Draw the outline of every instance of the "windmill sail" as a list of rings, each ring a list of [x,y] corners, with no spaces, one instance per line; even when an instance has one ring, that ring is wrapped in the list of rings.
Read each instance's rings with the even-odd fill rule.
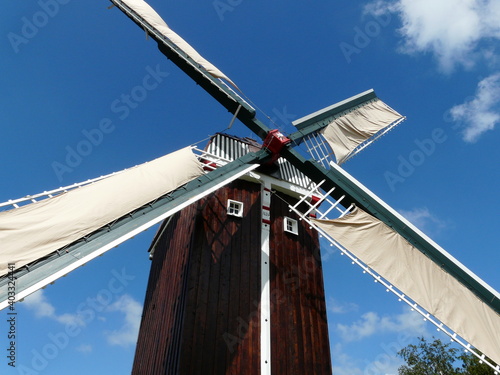
[[[222,78],[231,83],[235,87],[237,87],[227,76],[216,67],[204,58],[189,44],[181,37],[171,29],[170,29],[166,23],[154,9],[147,3],[141,0],[123,0],[119,3],[125,4],[147,23],[172,42],[185,53],[194,61],[201,66],[213,76],[217,78]]]
[[[0,258],[3,273],[0,277],[0,310],[9,305],[8,287],[9,278],[16,277],[16,298],[21,299],[42,288],[151,227],[214,191],[258,167],[267,154],[260,151],[248,153],[230,163],[216,156],[195,148],[186,148],[140,166],[70,186],[2,203],[0,208],[10,206],[16,209],[0,213],[0,243],[3,249]],[[6,274],[5,269],[8,263],[15,263],[14,270]],[[37,219],[30,218],[33,212]],[[210,165],[204,164],[210,159]]]
[[[13,263],[19,268],[43,257],[83,237],[184,184],[202,174],[203,170],[197,158],[188,147],[152,161],[129,169],[111,177],[48,199],[0,213],[0,241],[2,249],[0,253],[0,277],[7,273],[9,263]]]
[[[404,120],[404,117],[377,98],[369,102],[335,116],[327,126],[321,130],[321,134],[325,137],[333,151],[339,165],[343,163],[370,143],[383,134]]]
[[[350,214],[336,220],[314,220],[315,224],[367,265],[433,315],[497,363],[500,363],[500,315],[484,303],[470,290],[388,226],[359,208],[355,208]]]
[[[433,263],[442,268],[459,284],[463,284],[478,297],[474,302],[497,314],[500,310],[498,293],[454,260],[437,245],[392,211],[389,207],[368,191],[343,173],[334,162],[329,170],[330,163],[328,157],[323,165],[307,160],[299,153],[290,147],[284,147],[278,153],[314,182],[324,181],[323,187],[329,191],[329,195],[336,200],[346,198],[343,202],[356,204],[371,214],[390,224],[399,235],[415,245],[420,252],[427,254]],[[299,131],[289,136],[290,145],[297,144],[309,137],[315,137],[317,132],[321,132],[320,136],[327,140],[336,157],[338,165],[342,163],[401,122],[405,118],[377,99],[373,89],[359,95],[293,122]],[[212,78],[206,69],[197,69],[191,58],[187,58],[185,53],[181,55],[177,46],[151,26],[147,21],[122,0],[110,0],[137,24],[148,31],[158,42],[160,51],[175,63],[204,89],[260,137],[264,140],[268,135],[270,129],[255,117],[255,111],[233,92],[230,92]],[[474,341],[476,336],[469,336],[469,340],[498,362],[498,355],[491,355],[492,350],[497,350],[498,346],[485,351],[485,342]],[[313,146],[311,155],[318,150]],[[460,314],[457,319],[463,318],[465,314]],[[449,325],[457,321],[448,320]],[[438,308],[436,315],[441,313]],[[238,112],[240,106],[244,109]],[[481,308],[475,306],[472,310]]]
[[[325,108],[292,122],[297,127],[298,131],[290,136],[293,141],[299,143],[305,140],[311,155],[327,168],[332,154],[335,156],[336,162],[340,165],[356,154],[403,121],[405,118],[378,98],[375,92],[371,89]]]

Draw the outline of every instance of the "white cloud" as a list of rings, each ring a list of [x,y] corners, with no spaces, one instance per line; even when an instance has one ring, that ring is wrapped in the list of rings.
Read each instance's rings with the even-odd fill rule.
[[[337,324],[336,329],[340,341],[333,344],[331,349],[333,373],[337,375],[356,375],[369,374],[392,375],[398,374],[398,369],[403,363],[402,359],[398,356],[398,352],[412,342],[415,337],[428,335],[427,325],[419,314],[405,306],[403,312],[389,316],[380,316],[374,312],[363,314],[359,320],[347,325]],[[371,347],[366,353],[359,349],[363,347]],[[385,341],[375,335],[384,335]]]
[[[337,342],[332,348],[331,352],[332,358],[332,364],[333,374],[338,375],[362,375],[363,371],[355,364],[356,360],[355,360],[345,353],[341,344]]]
[[[52,317],[55,313],[55,309],[52,304],[49,303],[45,295],[43,290],[38,290],[38,291],[28,296],[24,301],[24,306],[33,311],[37,318],[48,317]]]
[[[332,313],[337,314],[343,314],[355,311],[357,311],[359,307],[355,303],[349,302],[340,302],[336,300],[332,297],[329,297],[327,301],[327,310]]]
[[[333,374],[338,375],[358,375],[369,374],[390,375],[394,375],[398,374],[398,369],[404,362],[397,356],[397,352],[402,349],[405,345],[398,342],[394,342],[389,344],[381,344],[380,351],[371,362],[366,358],[361,359],[352,357],[345,352],[342,344],[340,342],[333,345],[331,353],[332,355],[332,360]],[[359,349],[354,351],[359,354]]]
[[[63,314],[57,314],[55,308],[48,300],[44,293],[44,290],[39,290],[29,296],[24,300],[23,305],[34,312],[36,318],[48,318],[56,321],[62,324],[71,325],[84,326],[85,324],[84,320],[76,314],[71,314],[67,313]]]
[[[422,208],[415,208],[411,210],[399,210],[399,213],[403,216],[414,225],[424,232],[438,232],[446,227],[446,223],[438,218],[430,212],[426,206]]]
[[[77,351],[82,353],[84,354],[88,354],[92,352],[93,351],[93,347],[91,345],[87,344],[82,344],[77,347],[76,348]]]
[[[440,68],[446,72],[450,72],[458,65],[469,67],[473,66],[478,57],[488,58],[487,54],[492,51],[479,43],[482,42],[488,44],[491,40],[500,38],[500,6],[498,0],[421,0],[417,1],[409,0],[400,0],[390,1],[376,0],[368,5],[365,11],[374,14],[395,13],[400,16],[402,24],[400,31],[405,40],[401,52],[410,53],[431,53],[437,58]]]
[[[361,319],[349,325],[338,324],[336,328],[343,340],[349,342],[361,340],[379,333],[395,333],[406,332],[418,335],[425,333],[425,324],[422,318],[416,313],[409,310],[392,317],[388,316],[380,317],[376,312],[369,312],[362,315]]]
[[[463,132],[463,139],[467,142],[476,142],[483,133],[489,130],[493,130],[496,125],[500,123],[500,73],[496,73],[480,81],[477,88],[475,96],[471,99],[466,101],[462,104],[453,107],[450,111],[453,120],[465,125]]]
[[[365,12],[375,15],[388,14],[398,14],[403,26],[399,30],[403,39],[401,51],[405,53],[430,53],[437,59],[440,70],[450,74],[458,65],[469,69],[480,59],[486,62],[491,69],[498,69],[500,58],[498,48],[500,37],[500,1],[496,0],[391,0],[374,0],[365,7]],[[449,110],[453,120],[464,125],[463,138],[466,142],[475,142],[485,132],[494,128],[500,121],[500,73],[496,73],[479,82],[475,97]]]
[[[107,340],[109,344],[127,347],[136,343],[141,319],[142,309],[142,305],[136,301],[129,295],[123,295],[106,309],[107,312],[119,312],[125,314],[123,326],[117,330],[111,331],[106,333]]]
[[[380,318],[377,313],[373,312],[368,312],[363,315],[361,320],[353,323],[350,326],[341,324],[337,324],[337,329],[340,333],[342,338],[346,341],[357,341],[362,339],[366,337],[372,336],[377,331],[379,327],[377,326],[380,321]]]
[[[398,368],[404,364],[404,361],[395,354],[393,355],[389,355],[385,353],[381,353],[375,360],[365,367],[365,374],[374,374],[395,375],[399,374]]]

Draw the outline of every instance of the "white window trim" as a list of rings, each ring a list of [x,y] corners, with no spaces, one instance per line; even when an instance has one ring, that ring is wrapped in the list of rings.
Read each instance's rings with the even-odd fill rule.
[[[297,235],[298,235],[298,224],[297,220],[293,219],[289,217],[285,216],[284,219],[283,224],[284,222],[284,231],[287,232]],[[291,228],[290,229],[288,224],[290,224]]]
[[[243,209],[244,207],[243,202],[236,201],[234,200],[228,199],[227,204],[227,214],[231,216],[242,217],[243,217]],[[235,209],[237,207],[237,213]]]

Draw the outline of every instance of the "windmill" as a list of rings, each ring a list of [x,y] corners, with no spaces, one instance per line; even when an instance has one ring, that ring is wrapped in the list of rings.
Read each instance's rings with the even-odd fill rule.
[[[141,202],[132,202],[123,215],[119,212],[97,223],[90,233],[84,235],[86,241],[79,241],[79,237],[72,238],[67,246],[58,244],[55,252],[36,254],[34,259],[21,266],[22,262],[16,260],[16,274],[26,286],[20,294],[26,295],[57,278],[142,230],[153,221],[158,222],[234,180],[256,170],[259,165],[281,157],[315,183],[309,193],[304,194],[305,198],[296,202],[305,205],[316,202],[304,212],[292,203],[290,208],[304,221],[318,230],[361,266],[381,283],[386,283],[388,289],[426,315],[433,306],[423,308],[405,296],[406,286],[402,289],[383,280],[386,276],[361,255],[356,255],[348,242],[334,240],[344,236],[340,228],[334,235],[329,235],[330,227],[356,225],[348,222],[349,217],[364,222],[374,217],[393,228],[392,232],[383,232],[387,229],[384,225],[379,231],[391,238],[397,232],[396,242],[403,238],[421,252],[426,253],[433,263],[440,265],[453,280],[459,280],[475,293],[475,298],[480,300],[471,304],[484,306],[487,315],[491,310],[497,315],[490,315],[493,323],[498,317],[498,293],[483,283],[366,189],[340,168],[328,162],[329,152],[319,158],[324,165],[305,158],[292,147],[307,138],[313,152],[327,146],[318,134],[330,125],[337,115],[346,118],[345,112],[357,107],[362,109],[377,100],[374,92],[370,91],[333,106],[297,122],[298,132],[287,137],[268,128],[255,117],[255,110],[234,90],[214,77],[225,77],[222,73],[191,52],[186,54],[188,47],[167,29],[162,32],[163,25],[142,1],[112,1],[159,43],[160,50],[263,140],[265,147],[254,153],[248,153],[231,162],[216,160],[210,153],[202,153],[200,159],[209,161],[208,166],[215,164],[216,170],[206,174],[200,174],[195,161],[187,151],[150,163],[149,167],[154,171],[176,164],[179,156],[183,165],[193,165],[193,170],[180,170],[180,185],[174,185],[163,191],[154,191]],[[307,216],[328,198],[333,200],[331,206],[348,208],[353,204],[369,213],[368,218],[355,209],[342,220],[331,224],[312,220]],[[27,202],[53,196],[74,188],[77,194],[94,189],[116,179],[123,179],[119,184],[131,187],[136,170],[130,170],[113,177],[92,181],[30,197]],[[472,337],[470,342],[494,359],[494,355],[482,348],[493,348],[488,344],[481,344],[481,338]],[[272,360],[266,360],[261,340],[262,373],[271,365]],[[77,250],[81,258],[76,262],[65,254],[73,254]],[[76,195],[66,194],[56,201],[70,199]],[[161,178],[151,185],[164,185]],[[8,203],[20,205],[27,199]],[[89,184],[89,189],[75,189]],[[379,221],[368,226],[380,226]],[[327,195],[318,192],[319,186]],[[449,316],[442,320],[447,325]],[[310,197],[321,196],[318,201]],[[8,294],[2,299],[8,302]],[[15,213],[23,212],[16,208]],[[423,268],[428,268],[424,261]]]

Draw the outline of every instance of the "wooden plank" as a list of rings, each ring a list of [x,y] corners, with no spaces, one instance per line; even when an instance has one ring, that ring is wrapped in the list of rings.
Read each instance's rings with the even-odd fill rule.
[[[273,363],[273,373],[302,374],[306,373],[323,374],[331,374],[331,364],[328,337],[328,328],[326,318],[326,308],[322,275],[321,260],[319,256],[319,241],[316,233],[310,229],[306,223],[299,221],[298,236],[284,231],[283,222],[285,216],[299,220],[296,216],[288,211],[288,204],[283,200],[295,203],[289,198],[276,192],[275,198],[272,203],[272,216],[273,230],[271,255],[274,268],[273,272],[272,287],[275,295],[283,294],[283,298],[279,301],[275,298],[276,307],[273,312],[272,318],[274,327],[272,331],[273,353],[277,358]]]
[[[187,266],[183,252],[183,248],[176,245],[175,241],[186,241],[190,233],[190,222],[187,218],[187,211],[183,216],[177,213],[165,230],[166,236],[160,239],[159,245],[152,264],[145,301],[141,325],[132,373],[139,374],[149,371],[157,373],[165,373],[167,364],[170,368],[177,366],[176,356],[177,357],[175,341],[180,334],[178,322],[182,314],[183,290],[185,280],[183,276]],[[183,233],[181,238],[174,238],[169,242],[168,234],[176,231],[180,227],[186,229]],[[176,275],[169,284],[162,282],[168,275]],[[167,252],[167,248],[174,249]],[[161,356],[155,355],[162,352]],[[170,360],[165,361],[166,357]]]

